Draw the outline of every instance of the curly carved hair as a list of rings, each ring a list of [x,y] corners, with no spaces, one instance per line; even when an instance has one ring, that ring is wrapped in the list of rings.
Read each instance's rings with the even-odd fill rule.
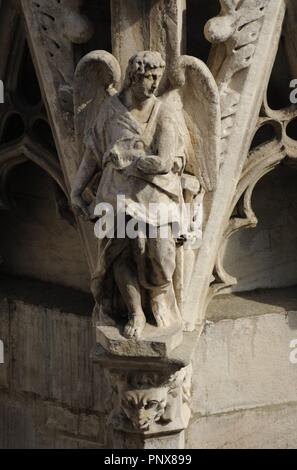
[[[130,87],[132,83],[132,78],[136,75],[144,75],[147,70],[151,70],[160,68],[163,69],[165,68],[165,62],[162,57],[160,53],[155,51],[143,51],[137,53],[130,58],[127,68],[124,82],[123,89],[126,89]]]

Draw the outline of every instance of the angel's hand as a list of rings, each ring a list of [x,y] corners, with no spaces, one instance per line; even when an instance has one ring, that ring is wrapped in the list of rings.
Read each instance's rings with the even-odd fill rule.
[[[167,165],[164,165],[159,157],[151,156],[149,156],[144,158],[140,158],[137,163],[137,168],[144,173],[153,175],[156,174],[164,174],[169,172],[171,168],[167,167]]]
[[[73,209],[77,214],[78,215],[82,217],[86,220],[90,220],[90,215],[87,204],[81,196],[77,195],[73,195],[71,198],[71,201]]]

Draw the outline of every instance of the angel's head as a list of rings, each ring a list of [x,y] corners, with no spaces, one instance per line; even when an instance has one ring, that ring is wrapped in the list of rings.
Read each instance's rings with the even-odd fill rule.
[[[163,75],[165,67],[165,63],[160,53],[151,51],[143,51],[136,54],[130,58],[126,73],[123,89],[126,90],[131,89],[131,90],[136,98],[141,101],[146,100],[156,93]]]

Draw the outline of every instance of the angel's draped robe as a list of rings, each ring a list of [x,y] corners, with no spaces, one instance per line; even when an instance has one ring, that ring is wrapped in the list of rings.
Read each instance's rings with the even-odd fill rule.
[[[169,237],[160,239],[159,232],[157,238],[118,239],[116,235],[113,239],[99,239],[97,268],[92,278],[92,291],[98,303],[102,302],[102,295],[106,290],[104,286],[104,281],[113,263],[123,250],[130,250],[137,271],[140,285],[146,290],[159,289],[165,292],[167,288],[173,293],[172,280],[176,265],[176,243],[171,231],[171,224],[175,222],[180,223],[180,211],[183,201],[180,175],[171,171],[167,174],[153,175],[144,174],[135,167],[120,170],[115,168],[109,157],[116,144],[131,145],[141,142],[144,146],[146,155],[153,155],[158,156],[158,143],[160,135],[160,119],[163,119],[176,127],[175,142],[169,143],[175,149],[174,156],[184,158],[183,139],[178,130],[174,119],[174,115],[166,105],[156,98],[154,106],[148,122],[144,124],[138,122],[121,102],[117,94],[104,101],[94,126],[90,131],[85,144],[89,149],[102,173],[96,197],[96,204],[103,203],[109,203],[114,209],[115,215],[119,208],[117,204],[117,196],[125,195],[125,206],[124,210],[127,216],[152,226],[159,227],[165,223],[169,226]],[[165,212],[162,221],[162,211],[158,212],[158,218],[149,208],[152,203],[160,204],[164,207],[170,206],[171,210]],[[179,315],[175,300],[169,294],[168,299],[168,308],[173,316]]]

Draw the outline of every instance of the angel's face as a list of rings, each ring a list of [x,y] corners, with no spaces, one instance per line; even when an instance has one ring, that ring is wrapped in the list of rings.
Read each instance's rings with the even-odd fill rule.
[[[149,98],[155,94],[159,86],[161,79],[163,75],[163,68],[158,68],[156,69],[147,69],[145,74],[136,74],[133,78],[131,88],[134,95],[138,100],[143,101]]]

